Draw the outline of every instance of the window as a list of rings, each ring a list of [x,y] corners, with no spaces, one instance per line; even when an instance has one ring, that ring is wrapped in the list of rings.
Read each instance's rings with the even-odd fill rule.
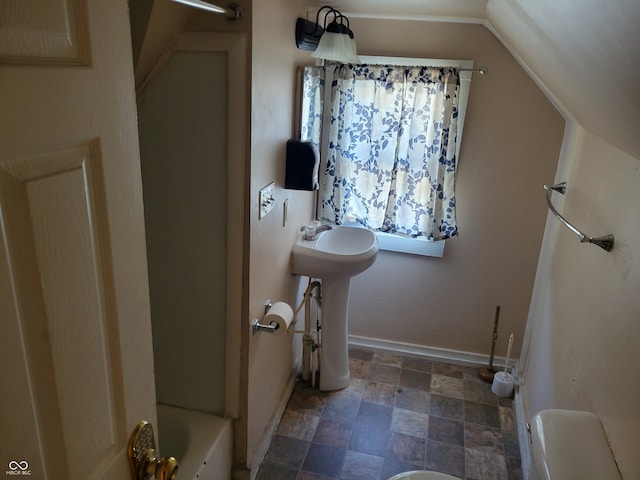
[[[472,62],[437,61],[424,59],[362,57],[364,64],[355,66],[334,64],[324,67],[309,67],[305,68],[302,110],[302,139],[319,143],[321,152],[320,188],[318,216],[340,224],[355,222],[379,232],[381,248],[411,253],[442,256],[442,242],[424,241],[449,238],[457,234],[453,180],[456,167],[471,72],[458,72],[457,68],[472,68]],[[332,85],[331,89],[324,90],[325,83]],[[412,67],[412,65],[429,65],[429,67]]]

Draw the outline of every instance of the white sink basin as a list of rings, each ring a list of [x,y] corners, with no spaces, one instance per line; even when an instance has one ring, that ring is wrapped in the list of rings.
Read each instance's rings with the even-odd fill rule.
[[[364,228],[345,226],[337,226],[332,229],[318,233],[314,240],[304,240],[302,234],[294,246],[292,254],[293,260],[292,273],[317,278],[350,277],[362,272],[371,266],[375,260],[378,250],[378,241],[376,235],[371,231]]]

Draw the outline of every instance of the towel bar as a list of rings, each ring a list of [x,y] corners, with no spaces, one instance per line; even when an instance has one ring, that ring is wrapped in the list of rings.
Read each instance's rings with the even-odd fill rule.
[[[561,182],[561,183],[549,186],[550,185],[544,185],[548,206],[552,213],[570,230],[579,237],[581,243],[590,243],[598,246],[608,252],[609,252],[613,249],[614,241],[614,235],[611,234],[594,238],[585,234],[572,225],[555,209],[551,202],[551,195],[553,191],[557,191],[558,193],[565,194],[567,186],[566,182]]]

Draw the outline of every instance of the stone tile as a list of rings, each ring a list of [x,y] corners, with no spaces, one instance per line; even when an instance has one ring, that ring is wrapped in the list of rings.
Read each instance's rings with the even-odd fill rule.
[[[351,378],[349,385],[345,388],[341,390],[334,391],[326,393],[327,399],[326,401],[328,402],[336,398],[347,398],[354,399],[360,401],[362,397],[362,393],[368,381],[363,379]]]
[[[298,383],[287,406],[287,410],[292,411],[312,411],[321,414],[326,400],[326,396],[322,394],[319,390],[303,384],[304,383]]]
[[[405,434],[420,438],[426,439],[428,432],[429,416],[423,413],[419,413],[399,408],[394,408],[392,415],[391,431]]]
[[[520,459],[520,447],[517,432],[506,432],[502,431],[502,438],[504,451],[506,456],[515,458]]]
[[[395,457],[395,456],[392,452],[385,457],[383,470],[381,478],[385,480],[390,478],[397,474],[409,471],[419,470],[424,469],[424,465],[421,464],[417,465],[407,463],[402,461]]]
[[[402,368],[402,360],[403,362],[402,356],[396,354],[384,353],[377,352],[373,354],[372,363],[390,366],[398,368]]]
[[[429,420],[428,439],[460,446],[464,446],[464,422],[432,416],[430,416]]]
[[[384,456],[390,432],[392,413],[392,407],[362,401],[360,408],[354,427],[349,445],[349,449],[378,456]]]
[[[373,425],[363,422],[355,424],[351,437],[348,449],[377,456],[382,456],[385,454],[388,440],[390,435],[390,431],[388,427],[386,428],[379,425]]]
[[[264,460],[266,464],[278,465],[294,469],[296,472],[301,466],[309,445],[308,442],[293,438],[278,435],[274,435]]]
[[[396,386],[389,384],[377,382],[367,382],[364,390],[362,396],[363,401],[386,405],[393,406],[395,402],[396,392]]]
[[[350,358],[363,360],[367,361],[371,361],[373,357],[374,353],[370,350],[365,348],[354,346],[348,346],[348,357]]]
[[[369,376],[369,380],[378,382],[387,383],[393,385],[397,385],[400,377],[401,368],[394,366],[372,363],[370,369]]]
[[[312,440],[313,442],[330,446],[346,448],[348,446],[353,428],[353,423],[335,419],[321,417]]]
[[[465,478],[468,480],[508,480],[507,470],[505,457],[501,455],[470,449],[465,449]]]
[[[463,378],[463,367],[456,365],[437,362],[433,362],[432,367],[432,374],[442,375],[456,378],[461,379]]]
[[[296,480],[301,478],[298,475],[298,469],[270,463],[268,462],[263,462],[260,467],[256,480]]]
[[[431,375],[428,373],[405,369],[402,369],[400,375],[398,386],[405,387],[412,388],[417,390],[430,391]]]
[[[523,478],[522,466],[520,458],[511,457],[507,456],[506,461],[507,471],[509,480],[522,480]]]
[[[464,420],[464,402],[462,399],[431,394],[429,412],[430,415],[457,420]]]
[[[433,440],[428,440],[427,443],[425,469],[438,471],[444,473],[460,478],[464,478],[465,460],[464,447],[440,442]]]
[[[333,397],[328,397],[325,407],[321,416],[321,418],[329,418],[341,420],[352,423],[354,422],[360,407],[360,399],[355,399],[347,397],[342,397],[337,396]]]
[[[306,441],[310,441],[319,422],[320,416],[315,414],[302,412],[294,410],[286,410],[276,430],[277,434]]]
[[[301,470],[330,477],[337,478],[342,470],[346,455],[346,449],[311,443],[308,451],[302,465]]]
[[[432,374],[430,390],[433,393],[445,396],[457,398],[464,398],[464,389],[463,380],[447,376],[436,374]]]
[[[465,480],[523,479],[519,446],[512,398],[498,397],[491,392],[491,384],[482,381],[477,375],[478,368],[457,366],[428,360],[408,354],[394,354],[350,346],[349,353],[352,378],[348,387],[340,391],[322,392],[303,382],[297,384],[255,480],[385,480],[401,472],[426,469],[443,472]]]
[[[368,480],[377,479],[381,476],[384,463],[384,457],[376,456],[354,451],[348,451],[346,457],[340,478],[346,480]]]
[[[393,408],[389,406],[367,402],[361,402],[356,422],[366,422],[372,424],[379,425],[386,428],[390,428]]]
[[[335,478],[333,477],[329,477],[322,475],[310,472],[300,471],[297,476],[295,480],[335,480]],[[267,478],[269,479],[264,479],[267,480],[280,480],[277,478]]]
[[[397,389],[395,403],[395,407],[422,413],[429,413],[430,403],[430,394],[427,392],[404,387]]]
[[[427,373],[431,373],[432,367],[432,362],[421,358],[411,357],[402,357],[402,368],[404,369],[418,371]]]
[[[464,429],[465,445],[467,449],[476,450],[496,454],[503,454],[504,451],[502,439],[502,433],[497,429],[475,424],[466,423]]]
[[[397,432],[392,432],[389,439],[388,450],[385,458],[393,457],[398,461],[403,463],[415,465],[424,465],[426,448],[426,441],[425,439]]]
[[[517,428],[516,427],[516,421],[514,412],[511,407],[506,407],[500,406],[499,409],[500,423],[500,427],[502,431],[511,431],[515,432]]]
[[[480,382],[464,380],[464,399],[480,403],[484,403],[497,406],[499,397],[494,394],[491,390],[491,384]]]
[[[499,407],[465,400],[464,405],[464,418],[465,422],[488,426],[495,428],[500,428],[500,418]]]
[[[480,368],[484,367],[486,366],[479,366],[475,367],[463,367],[463,379],[466,381],[472,381],[486,383],[486,382],[479,377],[478,372]],[[492,384],[487,384],[490,385]]]
[[[350,374],[352,378],[367,379],[369,375],[370,366],[371,364],[370,362],[358,359],[349,359],[349,364]]]

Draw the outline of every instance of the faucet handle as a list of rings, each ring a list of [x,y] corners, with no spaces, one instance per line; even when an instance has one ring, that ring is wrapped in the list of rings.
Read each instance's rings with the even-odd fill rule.
[[[316,227],[313,223],[304,227],[304,239],[308,240],[312,240],[315,238],[316,234]]]

